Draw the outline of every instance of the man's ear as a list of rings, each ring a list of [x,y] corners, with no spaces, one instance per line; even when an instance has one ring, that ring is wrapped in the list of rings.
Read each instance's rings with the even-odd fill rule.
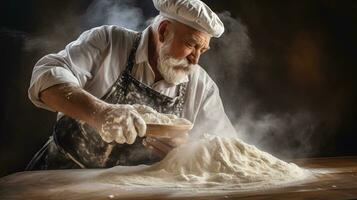
[[[162,44],[164,42],[168,33],[170,24],[171,24],[171,22],[167,20],[163,20],[165,21],[161,22],[158,28],[159,40]]]

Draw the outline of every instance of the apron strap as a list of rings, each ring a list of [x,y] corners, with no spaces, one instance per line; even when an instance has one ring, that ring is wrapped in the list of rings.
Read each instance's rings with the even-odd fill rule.
[[[53,140],[53,138],[54,137],[50,136],[46,143],[42,147],[33,157],[26,167],[25,170],[26,171],[30,171],[36,169],[37,167],[36,165],[42,164],[43,159],[45,159],[46,153],[48,149],[49,145]]]
[[[114,83],[108,90],[101,98],[103,100],[107,99],[114,91],[115,88],[113,88],[114,85],[118,85],[118,83],[122,81],[123,74],[126,75],[130,75],[132,69],[134,65],[136,53],[141,37],[142,33],[140,32],[139,32],[135,34],[135,39],[134,37],[133,45],[130,51],[129,57],[127,59],[127,63],[124,71],[122,72]]]
[[[124,73],[126,73],[130,74],[134,65],[136,53],[141,37],[142,33],[140,32],[138,32],[135,37],[136,37],[134,41],[133,46],[129,55],[127,62],[126,69],[125,68]]]

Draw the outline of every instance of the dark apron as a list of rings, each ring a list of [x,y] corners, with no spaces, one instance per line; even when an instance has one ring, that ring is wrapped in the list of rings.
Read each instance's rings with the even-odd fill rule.
[[[55,125],[53,134],[42,149],[36,154],[27,167],[27,170],[46,169],[94,168],[105,168],[120,165],[127,166],[143,164],[150,164],[159,161],[158,157],[142,145],[143,138],[137,137],[134,143],[130,145],[128,144],[108,143],[104,142],[96,131],[86,123],[82,123],[67,116],[62,116]],[[137,35],[128,59],[126,68],[122,74],[116,81],[108,91],[101,99],[106,102],[113,104],[140,104],[149,106],[162,113],[174,114],[181,117],[184,103],[187,83],[178,84],[178,94],[173,98],[163,95],[137,80],[130,75],[135,61],[135,54],[142,34]]]

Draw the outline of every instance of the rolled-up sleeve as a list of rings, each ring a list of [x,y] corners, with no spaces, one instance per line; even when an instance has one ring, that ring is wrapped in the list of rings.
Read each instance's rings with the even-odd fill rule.
[[[34,67],[28,92],[29,99],[38,107],[53,111],[40,100],[40,93],[44,90],[50,87],[58,84],[67,83],[75,84],[83,88],[87,82],[99,68],[108,44],[108,37],[104,26],[92,29],[82,33],[80,37],[66,46],[65,49],[55,54],[50,54],[45,56],[38,61]]]

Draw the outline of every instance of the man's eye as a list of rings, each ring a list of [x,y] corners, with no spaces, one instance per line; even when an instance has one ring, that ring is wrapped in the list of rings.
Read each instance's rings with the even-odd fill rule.
[[[191,48],[193,48],[195,45],[191,43],[188,43],[187,41],[186,46],[187,46]]]

